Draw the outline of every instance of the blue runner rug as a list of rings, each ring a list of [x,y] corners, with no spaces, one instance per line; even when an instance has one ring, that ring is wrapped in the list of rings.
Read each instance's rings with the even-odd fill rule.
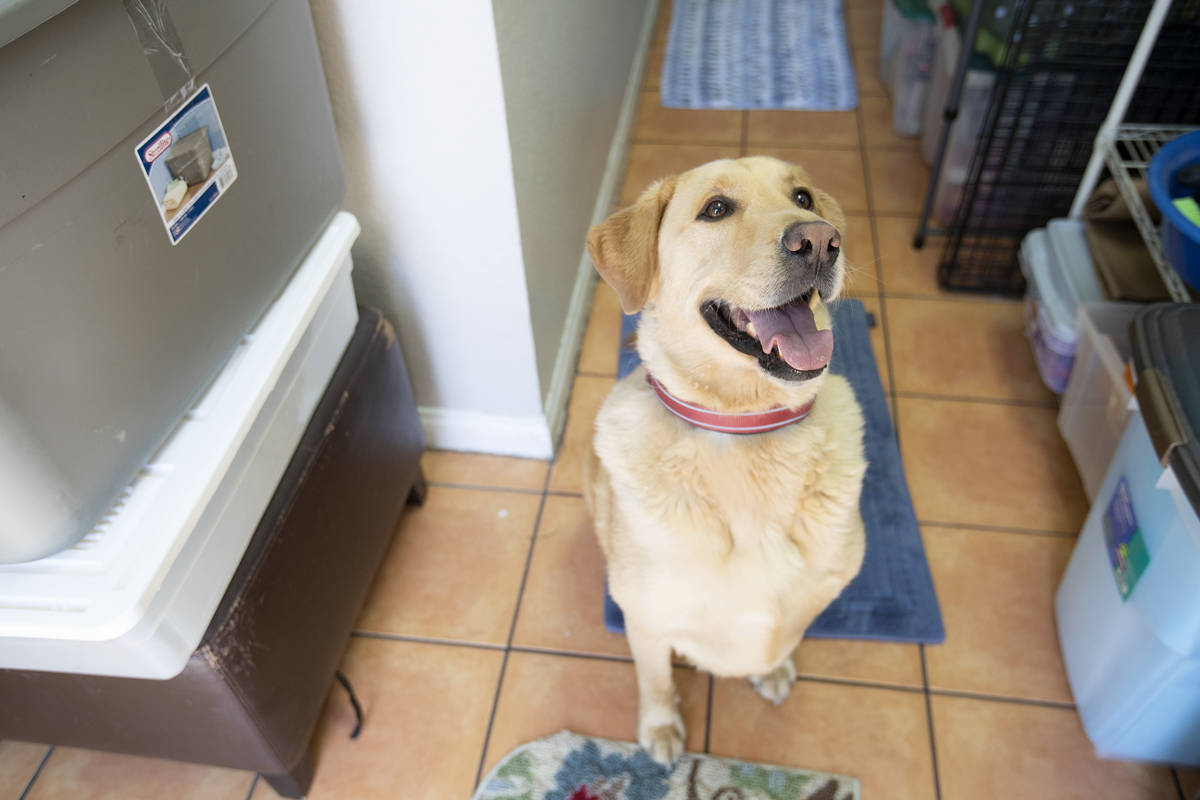
[[[941,643],[945,637],[940,611],[907,484],[892,422],[872,351],[867,313],[858,300],[841,300],[833,308],[835,347],[830,370],[849,379],[865,418],[864,448],[868,464],[860,505],[867,538],[866,552],[860,573],[809,628],[805,635],[820,638],[846,638],[929,643]],[[620,609],[605,593],[605,626],[612,632],[624,633],[624,621]],[[635,351],[622,345],[617,377],[624,377],[641,363]],[[624,318],[621,341],[628,342],[636,327],[637,315]]]
[[[847,44],[842,0],[675,0],[660,84],[662,106],[678,108],[737,109],[850,110],[857,106],[855,75]]]

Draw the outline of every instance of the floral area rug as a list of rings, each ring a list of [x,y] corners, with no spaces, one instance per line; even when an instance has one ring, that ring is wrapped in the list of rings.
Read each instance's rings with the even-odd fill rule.
[[[855,778],[784,767],[771,766],[698,754],[684,754],[670,772],[656,763],[636,744],[584,737],[564,731],[514,749],[483,781],[474,795],[474,800],[860,800],[860,785]]]

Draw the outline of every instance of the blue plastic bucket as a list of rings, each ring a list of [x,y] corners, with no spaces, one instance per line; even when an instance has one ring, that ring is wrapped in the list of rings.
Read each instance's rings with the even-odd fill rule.
[[[1175,176],[1181,169],[1200,162],[1200,130],[1175,139],[1163,146],[1152,159],[1149,166],[1148,184],[1152,199],[1162,214],[1161,235],[1164,255],[1185,282],[1194,289],[1200,289],[1200,228],[1185,217],[1172,203],[1174,198],[1187,196],[1188,192],[1176,181]]]

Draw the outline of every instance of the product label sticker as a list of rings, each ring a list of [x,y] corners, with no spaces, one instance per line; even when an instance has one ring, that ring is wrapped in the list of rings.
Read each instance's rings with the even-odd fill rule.
[[[1117,484],[1103,519],[1107,552],[1122,599],[1126,600],[1149,564],[1149,554],[1137,523],[1126,480],[1123,476]]]
[[[136,147],[135,153],[172,244],[177,244],[232,185],[237,176],[236,166],[209,86],[205,84],[198,89],[174,114]]]

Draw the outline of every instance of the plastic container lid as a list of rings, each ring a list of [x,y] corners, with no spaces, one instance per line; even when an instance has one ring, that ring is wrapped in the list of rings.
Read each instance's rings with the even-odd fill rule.
[[[0,4],[0,47],[7,45],[73,5],[79,0],[2,0]]]
[[[929,7],[925,0],[893,0],[893,4],[906,19],[927,21],[932,23],[936,20],[933,12]]]
[[[1157,304],[1144,308],[1133,321],[1130,330],[1134,362],[1138,373],[1136,394],[1146,427],[1161,464],[1171,468],[1192,508],[1200,515],[1200,444],[1195,436],[1200,424],[1200,304]]]
[[[1055,220],[1050,222],[1045,230],[1037,229],[1027,235],[1022,246],[1022,270],[1038,303],[1038,315],[1053,338],[1064,345],[1072,348],[1077,337],[1077,310],[1081,302],[1104,300],[1096,277],[1082,223],[1072,220]]]
[[[1076,336],[1077,310],[1081,302],[1104,300],[1095,272],[1083,224],[1077,220],[1064,220],[1050,221],[1046,228],[1046,245],[1049,251],[1049,259],[1034,263],[1031,277],[1038,286],[1038,297],[1046,313],[1046,317],[1054,337],[1064,342],[1075,342]]]

